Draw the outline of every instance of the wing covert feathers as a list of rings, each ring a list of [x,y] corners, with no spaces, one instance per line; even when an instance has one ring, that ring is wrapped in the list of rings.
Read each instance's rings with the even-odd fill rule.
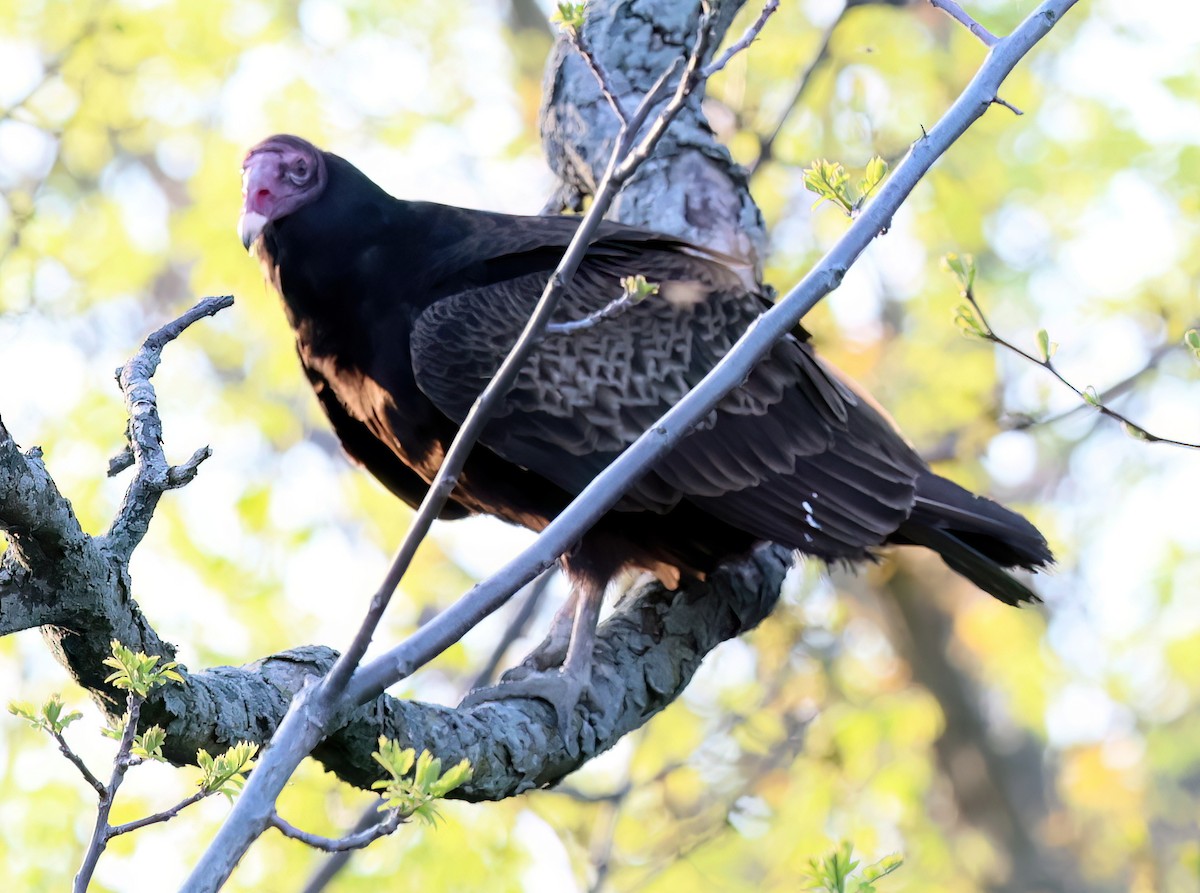
[[[392,199],[344,160],[328,154],[329,187],[319,200],[265,227],[261,247],[273,270],[317,394],[347,450],[405,501],[418,502],[452,435],[517,338],[579,221],[571,218],[523,218]],[[622,562],[702,573],[761,538],[830,560],[866,558],[883,543],[914,543],[936,550],[948,565],[1003,601],[1014,603],[1036,599],[1005,567],[1041,568],[1052,559],[1041,534],[1020,516],[932,474],[873,402],[815,357],[802,328],[778,342],[745,378],[585,536],[580,548],[619,549]],[[605,223],[561,301],[556,322],[585,320],[622,294],[621,278],[639,275],[660,286],[658,294],[569,333],[549,333],[536,348],[460,477],[449,515],[483,511],[538,530],[725,356],[768,304],[730,259],[658,234]],[[672,514],[660,524],[647,513]]]

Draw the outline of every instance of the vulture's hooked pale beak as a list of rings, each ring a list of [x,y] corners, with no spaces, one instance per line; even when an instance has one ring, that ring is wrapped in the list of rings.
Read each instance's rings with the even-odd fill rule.
[[[261,234],[263,229],[268,222],[268,218],[257,212],[243,208],[238,223],[238,230],[243,245],[248,251]]]
[[[238,225],[238,230],[244,247],[249,250],[270,219],[265,212],[270,211],[278,187],[274,177],[272,165],[268,161],[277,160],[276,153],[262,152],[254,152],[247,157],[243,165],[242,185],[243,205]]]

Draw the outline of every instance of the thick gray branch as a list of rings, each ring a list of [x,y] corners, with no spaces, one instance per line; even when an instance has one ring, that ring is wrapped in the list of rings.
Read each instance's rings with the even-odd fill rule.
[[[684,687],[705,654],[719,642],[747,630],[770,612],[789,559],[781,550],[764,549],[744,564],[672,594],[652,585],[627,598],[602,629],[593,692],[570,747],[558,735],[554,717],[540,701],[506,701],[462,711],[379,696],[356,710],[314,755],[349,782],[365,786],[378,777],[372,754],[381,734],[434,752],[451,763],[469,755],[476,767],[474,781],[455,795],[470,799],[497,799],[558,780],[671,702]],[[90,691],[111,720],[121,717],[125,697],[103,683],[108,670],[101,664],[114,638],[140,651],[174,659],[175,647],[159,638],[132,598],[127,555],[147,527],[160,494],[184,480],[162,455],[155,394],[149,382],[164,346],[190,323],[228,304],[222,300],[203,303],[151,337],[121,372],[130,413],[142,422],[133,428],[135,479],[119,512],[119,536],[91,537],[81,529],[68,501],[59,493],[36,448],[23,454],[0,421],[0,526],[11,540],[0,567],[0,635],[40,625],[57,657],[81,685]],[[180,667],[188,682],[159,690],[142,707],[142,725],[160,724],[168,731],[165,754],[177,763],[192,763],[199,748],[217,752],[241,740],[268,742],[296,693],[328,672],[338,655],[329,648],[307,646],[240,667],[218,667],[193,674]]]
[[[124,696],[104,686],[102,660],[108,653],[110,640],[116,638],[137,649],[173,658],[174,648],[157,637],[132,599],[126,564],[114,556],[103,541],[84,534],[69,502],[58,491],[44,464],[38,447],[23,453],[0,422],[0,529],[7,532],[10,544],[0,561],[0,636],[39,626],[55,655],[74,671],[81,684],[97,693],[111,715],[120,716]]]

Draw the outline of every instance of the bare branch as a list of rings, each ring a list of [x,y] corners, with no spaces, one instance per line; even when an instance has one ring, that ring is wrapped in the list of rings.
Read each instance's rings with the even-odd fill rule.
[[[81,866],[74,882],[73,893],[85,893],[100,857],[112,836],[108,820],[117,791],[131,765],[131,753],[137,728],[142,699],[130,690],[127,699],[127,720],[125,724],[109,782],[102,793],[91,838]]]
[[[50,733],[58,744],[60,751],[79,771],[87,783],[95,790],[99,797],[104,798],[107,794],[107,787],[91,771],[84,762],[69,745],[61,732],[51,731]]]
[[[343,850],[329,855],[313,872],[309,877],[300,893],[322,893],[353,857],[353,850]],[[374,805],[363,812],[352,833],[361,833],[387,820]]]
[[[1123,379],[1099,392],[1099,402],[1106,405],[1119,398],[1132,389],[1140,379],[1156,369],[1165,357],[1184,346],[1178,341],[1170,341],[1161,344],[1153,350],[1143,366]],[[1042,418],[1031,417],[1025,415],[1009,416],[1009,422],[1007,426],[1009,430],[1027,430],[1034,427],[1053,425],[1065,419],[1082,413],[1090,409],[1088,403],[1080,403],[1060,413]]]
[[[1024,114],[1022,110],[1001,97],[997,96],[992,101],[996,104],[1000,105],[1012,112],[1015,116],[1020,116]]]
[[[1200,444],[1163,437],[1150,432],[1124,415],[1112,409],[1093,388],[1080,388],[1067,379],[1057,368],[1051,356],[1038,357],[1012,343],[995,332],[975,296],[973,287],[967,286],[961,293],[974,309],[981,327],[977,333],[982,339],[1004,348],[1028,361],[1045,369],[1080,398],[1084,405],[1094,408],[1098,413],[1120,423],[1127,434],[1135,439],[1151,443],[1159,443],[1194,450],[1200,450]]]
[[[331,853],[337,853],[364,848],[377,840],[394,832],[405,821],[400,811],[392,808],[385,819],[361,831],[339,838],[331,838],[304,831],[290,824],[273,810],[270,817],[270,824],[288,838],[302,842],[316,849]]]
[[[556,323],[549,323],[546,328],[547,334],[567,334],[592,328],[602,322],[613,318],[641,302],[648,296],[657,292],[657,286],[650,286],[643,277],[630,277],[630,280],[637,279],[641,286],[631,281],[626,283],[624,292],[617,298],[611,301],[602,308],[579,319]]]
[[[932,6],[942,10],[964,26],[987,47],[994,47],[1000,39],[977,22],[954,0],[929,0]]]
[[[612,109],[619,122],[624,126],[628,126],[629,118],[621,104],[619,99],[606,71],[593,54],[584,40],[581,32],[577,29],[571,28],[569,32],[569,39],[574,47],[586,64],[596,80],[602,94]]]
[[[148,816],[119,825],[110,827],[108,833],[109,839],[152,825],[167,822],[175,817],[184,809],[210,796],[216,792],[200,790],[170,808]]]
[[[136,470],[116,517],[105,537],[108,545],[121,559],[127,560],[144,536],[161,495],[194,479],[198,465],[212,453],[207,447],[201,448],[182,466],[173,467],[168,464],[162,446],[162,424],[158,413],[156,393],[150,381],[158,367],[163,349],[192,324],[233,304],[233,296],[207,297],[187,312],[150,335],[141,348],[116,374],[129,413],[128,448],[110,462],[110,474],[128,467],[130,455]]]
[[[468,690],[480,688],[491,682],[506,651],[524,632],[542,600],[554,575],[554,570],[550,569],[544,572],[525,588],[530,591],[493,649],[492,653],[480,669]]]
[[[762,31],[771,15],[777,11],[779,4],[779,0],[768,0],[755,21],[748,27],[740,38],[732,44],[716,59],[711,62],[704,68],[702,73],[704,78],[710,78],[725,67],[732,58],[749,47]]]

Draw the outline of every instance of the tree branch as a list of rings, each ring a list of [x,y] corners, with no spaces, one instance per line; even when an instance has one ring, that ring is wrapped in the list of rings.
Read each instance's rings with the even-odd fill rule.
[[[58,745],[61,753],[66,758],[76,767],[90,787],[102,798],[107,795],[107,789],[104,783],[90,770],[82,759],[69,745],[61,732],[51,730],[50,733]]]
[[[118,790],[128,769],[132,764],[130,757],[138,722],[142,699],[131,690],[127,696],[127,715],[109,783],[100,795],[99,804],[91,838],[73,887],[74,893],[86,893],[99,859],[112,836],[108,820]]]
[[[621,222],[675,235],[696,244],[708,246],[747,263],[747,287],[755,285],[756,270],[767,244],[763,220],[746,187],[746,173],[714,139],[701,107],[705,87],[702,82],[689,98],[661,149],[641,167],[632,185],[614,203],[610,217]],[[561,185],[551,210],[578,204],[580,196],[593,196],[606,169],[620,127],[593,77],[564,34],[559,39],[548,63],[540,122],[544,152]],[[695,30],[696,4],[619,0],[589,0],[585,27],[589,47],[603,69],[622,74],[609,80],[618,100],[625,108],[633,108],[670,64],[685,58]],[[746,0],[714,0],[715,36],[723,35]]]
[[[399,810],[390,810],[384,820],[362,830],[340,838],[331,838],[304,831],[290,824],[275,812],[271,814],[270,825],[281,832],[285,837],[302,842],[313,848],[330,853],[337,853],[364,848],[377,840],[394,832],[404,821]]]
[[[999,42],[998,38],[987,29],[976,21],[954,0],[928,0],[932,6],[945,12],[965,27],[986,46],[990,48],[995,46]]]
[[[127,433],[129,444],[119,456],[110,461],[109,474],[114,474],[134,464],[137,468],[116,516],[105,537],[108,546],[118,558],[127,561],[146,533],[158,501],[164,492],[185,485],[195,477],[199,464],[212,454],[207,446],[198,450],[182,465],[173,467],[168,464],[162,446],[162,424],[157,410],[156,395],[150,380],[157,370],[164,347],[177,338],[192,324],[233,305],[233,296],[207,297],[184,314],[151,334],[140,349],[116,374],[129,416]]]
[[[967,320],[968,330],[975,336],[1003,348],[1032,363],[1045,369],[1083,401],[1083,406],[1089,406],[1102,415],[1119,422],[1126,433],[1135,439],[1150,443],[1159,443],[1191,450],[1200,450],[1200,444],[1163,437],[1150,432],[1127,417],[1106,405],[1103,396],[1096,393],[1094,387],[1080,388],[1065,377],[1054,364],[1052,357],[1053,350],[1044,331],[1039,336],[1047,338],[1043,356],[1038,357],[1021,348],[995,332],[975,296],[973,286],[968,283],[961,293],[973,308],[978,325],[973,327]],[[1121,388],[1125,383],[1120,383],[1110,390]]]

